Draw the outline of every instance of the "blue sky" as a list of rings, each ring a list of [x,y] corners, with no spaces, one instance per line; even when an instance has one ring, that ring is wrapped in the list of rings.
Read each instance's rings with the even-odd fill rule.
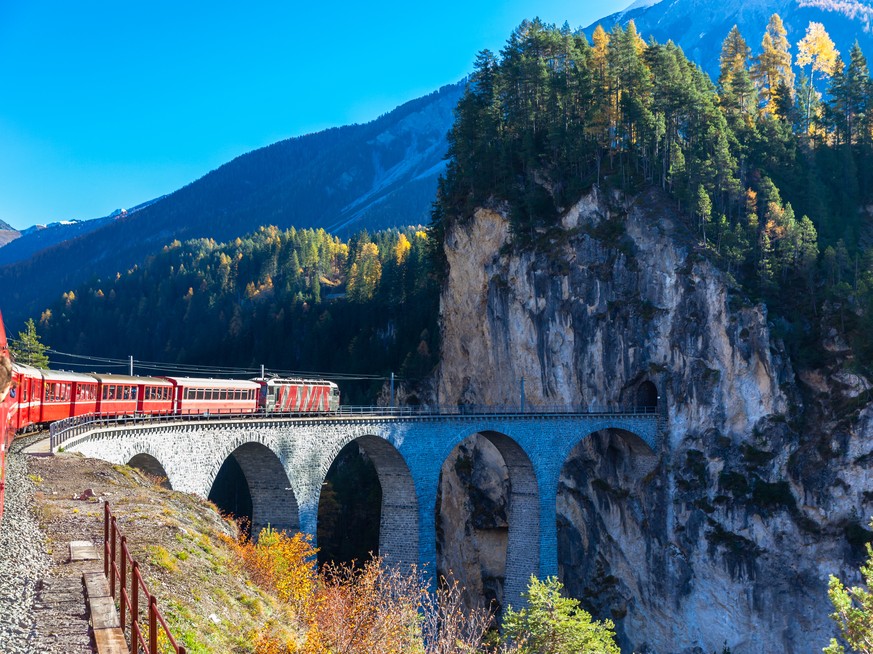
[[[423,3],[372,0],[368,2],[237,2],[189,0],[180,1],[2,0],[0,4],[0,218],[16,228],[57,220],[95,218],[175,190],[238,155],[276,141],[337,125],[366,121],[468,74],[476,53],[483,48],[499,50],[512,29],[524,19],[539,16],[547,21],[579,27],[627,6],[631,0],[442,1]]]

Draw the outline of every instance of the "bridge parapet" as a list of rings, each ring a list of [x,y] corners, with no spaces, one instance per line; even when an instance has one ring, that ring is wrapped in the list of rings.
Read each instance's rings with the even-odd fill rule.
[[[50,445],[53,452],[82,441],[82,437],[99,432],[140,425],[175,424],[213,424],[220,422],[287,420],[306,422],[318,421],[367,420],[422,420],[441,421],[458,420],[471,421],[493,418],[521,420],[559,418],[579,418],[592,419],[605,417],[626,419],[644,417],[659,423],[656,409],[648,407],[629,407],[614,409],[562,405],[544,406],[538,405],[516,406],[453,405],[432,407],[401,407],[343,406],[333,413],[304,416],[288,413],[250,413],[214,412],[210,414],[181,415],[169,413],[124,415],[104,414],[89,414],[57,421],[50,425]]]

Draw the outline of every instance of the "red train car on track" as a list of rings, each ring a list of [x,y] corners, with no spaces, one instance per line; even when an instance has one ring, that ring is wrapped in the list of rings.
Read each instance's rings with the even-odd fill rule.
[[[38,371],[42,378],[41,394],[30,394],[30,398],[41,398],[41,410],[37,419],[31,422],[45,423],[94,412],[96,405],[96,394],[98,385],[93,376],[76,373],[45,370]]]
[[[255,413],[258,408],[258,393],[260,386],[257,382],[242,380],[210,379],[183,377],[169,377],[165,378],[174,386],[174,413],[181,414]]]
[[[275,414],[325,414],[339,410],[339,389],[335,383],[323,380],[268,378],[249,380],[215,379],[184,377],[144,377],[104,374],[86,374],[40,369],[11,362],[3,322],[0,315],[0,517],[3,511],[6,458],[10,444],[16,433],[30,427],[72,417],[91,415],[97,416],[168,415]]]
[[[13,385],[10,391],[13,407],[9,417],[15,431],[40,422],[42,406],[42,396],[43,380],[41,372],[35,368],[17,364],[13,364]]]

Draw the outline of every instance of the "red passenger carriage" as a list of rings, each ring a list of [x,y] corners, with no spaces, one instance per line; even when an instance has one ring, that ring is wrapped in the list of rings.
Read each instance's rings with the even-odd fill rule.
[[[30,393],[31,399],[40,398],[42,407],[41,413],[38,420],[32,421],[41,423],[53,421],[94,412],[97,405],[96,399],[97,383],[93,376],[61,371],[40,370],[39,373],[42,377],[42,392],[38,394]]]
[[[174,388],[173,384],[169,380],[161,378],[138,378],[142,382],[138,391],[138,397],[137,412],[148,414],[169,414],[174,411],[173,392]]]
[[[31,424],[38,424],[41,420],[43,378],[40,370],[25,365],[13,364],[13,385],[9,393],[12,402],[12,406],[9,415],[11,424],[16,431],[23,429]]]
[[[179,414],[211,414],[254,413],[257,409],[257,403],[259,384],[252,381],[179,377],[166,377],[174,385],[174,411]]]
[[[123,375],[96,375],[92,375],[99,383],[97,406],[97,413],[111,415],[133,415],[137,412],[138,394],[141,378]]]

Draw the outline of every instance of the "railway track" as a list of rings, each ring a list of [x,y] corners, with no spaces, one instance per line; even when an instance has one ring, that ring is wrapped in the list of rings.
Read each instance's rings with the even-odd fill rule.
[[[44,431],[15,439],[9,449],[7,472],[6,509],[0,521],[0,654],[62,654],[92,651],[80,580],[53,574],[51,558],[34,509],[34,481],[29,478],[28,457],[23,451],[48,438],[48,432]]]

